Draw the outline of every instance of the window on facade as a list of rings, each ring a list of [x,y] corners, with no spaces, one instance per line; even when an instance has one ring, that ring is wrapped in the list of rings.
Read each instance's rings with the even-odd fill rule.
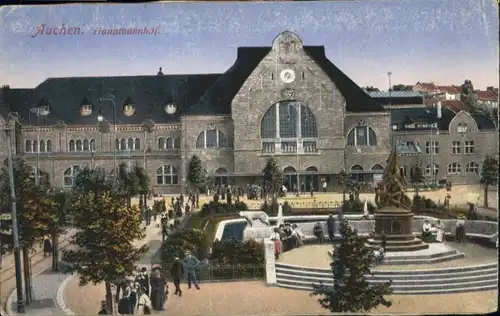
[[[459,141],[453,141],[452,144],[452,153],[455,154],[460,154],[461,152],[461,142]]]
[[[125,139],[121,139],[119,145],[120,143],[119,150],[126,150],[127,146],[127,141]]]
[[[206,130],[199,135],[196,142],[196,148],[219,148],[228,147],[228,141],[225,135],[220,131],[216,129],[212,129],[214,130]],[[179,141],[179,146],[180,144],[180,139]]]
[[[350,170],[353,171],[363,171],[363,170],[362,166],[358,165],[353,165]]]
[[[468,128],[467,124],[461,123],[460,122],[457,126],[457,132],[460,133],[464,133],[468,132]]]
[[[129,150],[134,150],[134,146],[135,146],[134,140],[133,138],[129,138],[127,141],[127,147],[124,149]]]
[[[28,153],[32,152],[32,142],[30,140],[26,140],[25,143],[25,152]]]
[[[83,145],[81,140],[77,140],[76,143],[76,151],[82,151],[83,149]]]
[[[466,154],[470,154],[474,153],[475,149],[474,151],[474,141],[465,141],[465,152]]]
[[[377,144],[376,135],[374,131],[371,127],[367,126],[357,126],[350,130],[347,136],[347,146],[376,146]]]
[[[69,151],[71,152],[75,151],[75,142],[74,140],[70,140],[69,143]]]
[[[176,168],[170,165],[165,165],[157,169],[156,174],[156,183],[159,185],[174,185],[178,184],[178,173]]]
[[[95,151],[96,149],[96,143],[94,139],[91,139],[90,142],[90,149],[91,151]]]
[[[439,166],[435,164],[431,164],[433,165],[427,165],[425,168],[425,174],[428,175],[432,175],[436,176],[438,174],[439,170]]]
[[[181,145],[180,143],[181,143],[180,137],[176,137],[175,139],[174,137],[174,148],[176,149],[180,149]]]
[[[75,178],[80,168],[79,166],[71,166],[64,172],[63,179],[63,186],[67,188],[69,188],[73,187]]]
[[[166,147],[165,148],[166,144],[165,139],[166,138],[160,137],[158,139],[158,149],[161,150],[165,149]]]
[[[46,142],[44,140],[40,140],[40,152],[46,152]]]
[[[83,142],[83,151],[90,151],[90,146],[89,141],[88,139],[84,139]]]
[[[437,141],[426,141],[425,147],[426,153],[427,154],[432,154],[430,153],[437,154],[439,153],[439,142]]]
[[[173,142],[172,138],[167,138],[166,143],[166,149],[170,149],[173,148]]]
[[[46,151],[48,152],[52,152],[52,143],[50,139],[46,141]]]
[[[134,143],[134,150],[139,150],[141,149],[140,138],[135,138]]]
[[[458,163],[451,163],[453,164],[449,164],[447,168],[447,173],[450,175],[457,175],[461,174],[461,165]]]
[[[479,165],[474,162],[470,162],[472,163],[467,164],[465,170],[465,172],[470,174],[471,173],[477,175],[479,174]]]
[[[316,152],[316,146],[317,130],[316,121],[312,112],[305,104],[294,101],[283,101],[272,105],[264,115],[261,121],[262,152],[267,153],[282,153],[297,152],[297,140],[298,138],[299,148],[302,152]]]
[[[32,142],[32,152],[36,153],[36,151],[37,153],[39,149],[38,145],[38,142],[36,140]]]

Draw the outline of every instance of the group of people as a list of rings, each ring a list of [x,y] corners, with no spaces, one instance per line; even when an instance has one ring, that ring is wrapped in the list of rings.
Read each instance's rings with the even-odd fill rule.
[[[334,214],[330,214],[326,222],[327,229],[328,235],[330,242],[333,242],[335,238],[335,219],[333,215]],[[321,222],[317,222],[313,228],[313,233],[316,238],[318,243],[323,243],[324,241],[324,232],[323,225]]]
[[[175,257],[170,269],[170,274],[173,280],[174,285],[175,289],[174,295],[182,296],[182,289],[180,288],[180,284],[183,277],[186,276],[188,284],[188,289],[191,289],[193,284],[198,291],[200,287],[196,277],[196,270],[200,263],[198,259],[189,252],[186,252],[184,262],[181,261],[179,257]]]
[[[300,247],[304,240],[305,236],[298,226],[297,224],[285,223],[286,224],[281,224],[272,231],[270,238],[274,243],[275,247],[275,258],[278,259],[280,254],[285,251]]]
[[[118,304],[118,313],[122,315],[132,314],[143,315],[151,314],[152,310],[163,311],[168,295],[168,286],[167,281],[161,272],[161,267],[157,265],[153,267],[151,273],[148,273],[147,269],[143,268],[137,272],[130,278],[126,278],[117,285],[116,294],[115,298]],[[110,314],[106,305],[106,301],[102,301],[101,308],[98,315],[106,315]],[[121,298],[120,291],[122,292]]]
[[[430,220],[425,220],[422,226],[422,232],[421,236],[423,241],[432,242],[432,241],[443,242],[444,234],[444,226],[439,219],[437,222],[437,224],[433,225],[428,221]],[[435,234],[435,238],[434,240],[434,236]]]

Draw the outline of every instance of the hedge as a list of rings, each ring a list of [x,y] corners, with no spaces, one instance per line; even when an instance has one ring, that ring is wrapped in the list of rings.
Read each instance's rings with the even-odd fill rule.
[[[243,264],[227,265],[221,265],[201,264],[195,272],[198,280],[202,282],[209,282],[241,280],[251,280],[264,279],[266,274],[265,266],[264,264],[258,265],[247,265]],[[170,279],[170,264],[163,265],[164,274]]]

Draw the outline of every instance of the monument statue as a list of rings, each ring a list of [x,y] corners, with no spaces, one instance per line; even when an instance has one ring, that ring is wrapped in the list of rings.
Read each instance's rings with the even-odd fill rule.
[[[428,245],[421,240],[415,237],[412,232],[412,224],[413,214],[411,211],[412,201],[408,196],[406,192],[406,182],[403,176],[401,175],[397,161],[398,157],[395,146],[389,156],[382,180],[376,190],[376,195],[375,199],[378,209],[375,215],[375,223],[374,236],[368,240],[368,245],[379,247],[382,243],[386,244],[386,251],[414,251],[428,248]]]
[[[404,178],[401,174],[397,162],[397,155],[395,147],[390,154],[387,161],[387,165],[384,171],[383,178],[376,189],[375,201],[379,209],[392,206],[410,211],[412,204],[412,200],[406,195],[406,182]]]

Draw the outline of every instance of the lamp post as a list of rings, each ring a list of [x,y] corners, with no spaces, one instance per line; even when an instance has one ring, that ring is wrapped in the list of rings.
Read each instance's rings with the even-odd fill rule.
[[[391,80],[392,72],[389,72],[387,73],[389,85],[389,108],[391,116],[391,121],[392,119],[392,84]],[[394,134],[395,133],[391,132],[391,147],[394,147]]]
[[[15,189],[14,176],[13,157],[11,141],[11,130],[10,126],[6,126],[5,131],[7,145],[8,157],[8,168],[10,188],[11,206],[12,227],[13,241],[14,252],[15,270],[16,285],[17,299],[17,313],[25,313],[25,303],[23,297],[23,290],[21,270],[21,262],[19,238],[19,234],[17,216],[17,205]],[[12,112],[9,116],[9,121],[14,115]]]
[[[116,139],[116,104],[115,100],[116,98],[113,94],[109,94],[105,96],[100,98],[101,106],[102,107],[102,102],[107,101],[111,102],[113,114],[112,120],[113,126],[113,159],[113,180],[116,185],[117,176],[117,172],[116,167],[117,163],[116,158],[116,143],[115,145]],[[104,119],[101,107],[97,120],[101,123]]]
[[[42,106],[41,107],[37,107],[33,108],[30,109],[30,112],[35,114],[37,118],[36,139],[37,137],[36,156],[36,161],[35,180],[35,185],[38,186],[39,184],[39,167],[40,145],[40,116],[45,116],[49,114],[49,112],[46,107]]]
[[[297,188],[297,196],[300,196],[301,192],[300,191],[300,177],[299,172],[300,168],[299,163],[299,152],[300,142],[299,138],[301,137],[301,104],[297,102],[292,102],[288,105],[295,108],[297,112],[297,120],[296,141],[296,162],[297,170],[296,168]]]

